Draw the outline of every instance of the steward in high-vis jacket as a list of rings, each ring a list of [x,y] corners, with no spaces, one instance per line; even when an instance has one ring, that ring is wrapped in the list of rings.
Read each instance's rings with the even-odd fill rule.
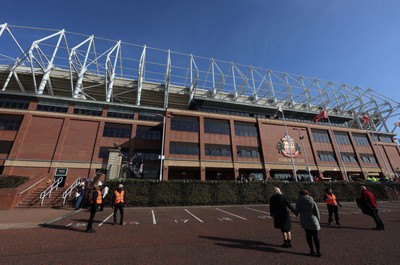
[[[98,185],[94,185],[92,191],[90,198],[90,216],[87,227],[86,232],[91,233],[95,232],[92,227],[94,218],[95,218],[96,212],[99,210],[102,203],[102,193]]]
[[[125,191],[123,190],[123,186],[124,185],[120,184],[118,185],[118,189],[114,191],[112,199],[112,208],[114,209],[114,213],[113,216],[114,220],[113,225],[117,224],[117,212],[119,209],[120,215],[120,225],[125,225],[124,219],[124,215],[125,199]]]
[[[335,195],[333,194],[331,189],[326,187],[324,196],[324,200],[327,204],[328,212],[329,218],[328,216],[328,221],[329,225],[332,225],[333,218],[333,214],[334,214],[336,223],[338,225],[340,225],[339,218],[338,210],[338,206],[342,207],[340,203],[338,201]]]

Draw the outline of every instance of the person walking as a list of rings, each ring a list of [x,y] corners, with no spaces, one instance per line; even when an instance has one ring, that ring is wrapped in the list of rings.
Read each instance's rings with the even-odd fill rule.
[[[378,212],[376,199],[372,192],[371,192],[364,186],[360,186],[361,193],[361,197],[359,200],[362,205],[363,208],[364,206],[363,214],[364,212],[367,214],[371,216],[374,220],[376,224],[376,227],[372,229],[375,230],[385,230],[384,225],[380,217],[379,216]]]
[[[340,203],[335,196],[330,188],[326,188],[325,191],[324,197],[324,201],[327,203],[328,215],[328,224],[331,225],[332,225],[333,217],[334,214],[335,220],[337,225],[340,225],[339,218],[338,208],[339,206],[342,207]]]
[[[295,213],[295,209],[291,205],[287,197],[282,194],[281,190],[276,186],[274,189],[274,195],[270,199],[269,206],[270,204],[270,214],[272,218],[273,216],[274,222],[274,228],[280,229],[283,237],[284,243],[282,247],[288,248],[292,248],[291,241],[291,220],[290,215],[288,209]]]
[[[113,225],[116,225],[117,223],[117,211],[119,211],[120,215],[120,225],[124,225],[124,216],[125,198],[125,192],[123,189],[123,184],[119,184],[118,187],[118,189],[114,191],[112,198],[112,207],[114,211],[113,218],[114,220]]]
[[[102,203],[102,193],[98,185],[94,185],[92,191],[90,198],[90,216],[87,227],[86,232],[90,233],[94,233],[96,231],[92,228],[94,217],[95,219],[96,212],[99,210]]]
[[[85,188],[85,183],[82,181],[81,181],[76,192],[76,201],[74,207],[75,210],[79,210],[84,196]]]
[[[301,227],[305,230],[306,236],[306,240],[309,247],[310,251],[309,255],[314,256],[321,257],[320,246],[320,242],[318,233],[320,229],[320,215],[318,207],[313,198],[309,194],[308,190],[300,190],[298,198],[296,204],[295,213],[297,217],[300,213],[300,217]],[[316,254],[314,251],[314,245],[316,250]]]

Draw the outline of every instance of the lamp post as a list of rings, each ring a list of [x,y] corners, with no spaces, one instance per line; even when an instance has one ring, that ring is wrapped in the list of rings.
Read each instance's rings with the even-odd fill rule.
[[[301,128],[293,128],[293,130],[297,130],[299,134],[299,139],[301,140],[302,146],[304,152],[306,163],[306,169],[310,178],[310,180],[313,180],[313,178],[310,172],[311,172],[308,160],[307,153],[305,150],[304,140],[304,136],[301,133],[301,131],[305,131],[305,129]]]
[[[166,119],[166,115],[163,115],[157,114],[157,116],[162,116],[163,120],[163,124],[162,139],[161,149],[160,160],[160,169],[159,180],[162,181],[163,171],[164,152],[165,136]]]

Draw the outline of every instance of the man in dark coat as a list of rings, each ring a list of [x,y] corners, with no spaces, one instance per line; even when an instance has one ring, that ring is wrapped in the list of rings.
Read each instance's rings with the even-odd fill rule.
[[[93,233],[96,231],[91,227],[93,226],[93,222],[97,211],[99,210],[102,203],[102,194],[99,186],[94,184],[90,198],[90,216],[87,227],[86,232],[89,233]]]
[[[270,213],[274,220],[274,228],[280,229],[285,243],[281,246],[288,248],[292,247],[291,242],[291,222],[290,215],[287,209],[290,209],[294,214],[295,210],[291,205],[287,197],[282,194],[281,190],[277,187],[274,188],[274,195],[270,199]]]

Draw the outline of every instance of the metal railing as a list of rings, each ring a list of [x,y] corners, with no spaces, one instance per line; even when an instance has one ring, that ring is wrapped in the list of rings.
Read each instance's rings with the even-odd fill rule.
[[[63,181],[63,177],[60,177],[54,182],[40,194],[41,204],[40,204],[42,207],[45,197],[46,197],[48,196],[50,199],[51,195],[51,194],[54,189],[57,190],[58,190],[58,185]]]
[[[62,205],[64,206],[66,201],[67,197],[70,197],[72,192],[79,184],[81,180],[82,179],[77,179],[74,183],[70,185],[68,189],[64,191],[62,195],[63,203]]]
[[[18,195],[21,195],[29,190],[44,180],[46,178],[43,178],[39,180],[24,190],[18,193]]]

